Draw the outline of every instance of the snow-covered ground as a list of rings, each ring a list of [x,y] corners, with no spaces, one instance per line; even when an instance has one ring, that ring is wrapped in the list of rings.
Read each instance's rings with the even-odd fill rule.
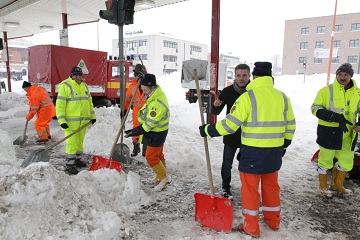
[[[252,239],[235,230],[230,233],[219,232],[202,227],[194,219],[195,208],[194,193],[198,192],[210,195],[203,141],[198,132],[198,127],[201,123],[198,104],[189,104],[185,99],[185,89],[181,89],[180,74],[174,73],[165,77],[158,77],[158,82],[168,96],[171,112],[170,128],[164,151],[169,173],[174,181],[162,192],[155,192],[148,180],[153,174],[142,155],[135,157],[131,163],[123,166],[125,170],[120,173],[114,170],[104,169],[91,172],[84,168],[77,176],[70,176],[63,171],[62,165],[65,158],[65,144],[61,143],[52,149],[50,162],[33,164],[23,170],[20,165],[30,151],[44,147],[33,145],[36,135],[33,125],[34,119],[30,122],[26,135],[30,138],[24,146],[13,146],[13,141],[23,134],[28,108],[27,100],[21,88],[22,81],[13,82],[12,93],[4,92],[0,95],[0,239],[14,240],[19,239],[144,239]],[[261,217],[261,239],[360,239],[360,219],[358,213],[360,207],[359,184],[351,181],[345,182],[346,186],[354,191],[354,196],[346,198],[336,196],[329,200],[317,195],[318,177],[314,163],[310,162],[311,157],[318,148],[315,142],[317,119],[311,115],[310,107],[318,90],[326,84],[326,74],[306,76],[305,84],[303,76],[275,76],[275,86],[286,93],[291,99],[297,122],[297,127],[294,139],[285,156],[279,176],[282,210],[280,231],[269,230]],[[88,130],[85,140],[85,159],[90,165],[93,154],[108,157],[120,125],[119,108],[96,108],[97,122]],[[210,156],[216,196],[221,196],[221,178],[220,173],[223,146],[222,138],[209,139]],[[232,172],[232,188],[234,196],[233,224],[234,230],[242,221],[240,195],[240,182],[235,159]],[[63,138],[63,133],[55,119],[51,123],[52,143]],[[123,139],[124,143],[132,149],[131,139]],[[126,124],[126,130],[131,127],[130,117]],[[354,79],[359,80],[360,76],[355,74]],[[222,112],[218,120],[225,116]]]

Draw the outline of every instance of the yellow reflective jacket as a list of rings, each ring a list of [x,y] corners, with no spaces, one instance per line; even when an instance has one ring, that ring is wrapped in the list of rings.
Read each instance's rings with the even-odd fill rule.
[[[248,146],[262,148],[272,148],[284,146],[284,139],[292,140],[293,138],[296,126],[295,119],[290,99],[282,92],[274,88],[272,78],[268,76],[262,76],[264,77],[259,77],[250,82],[246,88],[247,92],[243,93],[236,101],[226,118],[216,123],[216,129],[220,135],[226,135],[234,133],[241,125],[242,129],[241,138],[241,143]]]
[[[149,97],[144,105],[140,110],[138,114],[138,120],[142,126],[145,132],[149,132],[150,131],[155,132],[159,132],[163,131],[168,130],[169,126],[170,116],[170,110],[167,98],[165,94],[158,84],[153,93]]]
[[[336,78],[335,78],[333,83],[320,89],[311,107],[310,108],[314,116],[317,116],[317,110],[323,109],[343,115],[349,121],[354,124],[357,122],[360,108],[360,91],[353,79],[350,83],[351,87],[345,90],[344,86],[339,83]],[[349,126],[348,127],[349,132],[345,133],[339,128],[339,123],[330,121],[325,121],[327,120],[318,118],[317,143],[321,146],[328,149],[342,149],[342,139],[349,137],[353,140],[352,149],[354,148],[355,139],[357,135],[355,131]]]
[[[59,89],[57,98],[56,103],[56,112],[59,125],[66,122],[70,129],[76,129],[81,126],[87,123],[92,119],[97,119],[95,114],[91,96],[87,84],[83,81],[79,84],[74,80],[70,77],[59,84]]]

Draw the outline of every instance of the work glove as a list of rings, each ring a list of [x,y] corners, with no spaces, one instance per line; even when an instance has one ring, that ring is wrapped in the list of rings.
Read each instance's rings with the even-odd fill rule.
[[[347,123],[348,124],[351,126],[353,125],[352,123],[344,118],[344,120],[339,123],[339,128],[345,133],[349,131],[347,127]]]
[[[127,138],[133,136],[132,133],[132,129],[128,130],[125,130],[125,136],[123,137]]]
[[[70,127],[66,124],[68,123],[62,123],[64,124],[60,124],[60,125],[62,129],[66,129]]]
[[[30,121],[32,119],[28,116],[26,116],[27,121]]]
[[[96,121],[96,119],[91,119],[91,123],[94,124]]]
[[[205,131],[205,127],[209,124],[205,124],[199,127],[200,135],[203,137],[207,137],[207,135]]]
[[[121,119],[125,116],[128,110],[126,109],[123,110],[125,111],[120,111],[120,115]]]

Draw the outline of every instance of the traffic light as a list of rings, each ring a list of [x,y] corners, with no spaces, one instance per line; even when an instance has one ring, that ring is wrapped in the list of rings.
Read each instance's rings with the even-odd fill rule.
[[[306,67],[307,62],[305,60],[303,63],[303,68],[307,68]]]
[[[99,13],[100,18],[107,20],[110,24],[114,24],[118,25],[119,24],[118,19],[118,1],[116,0],[107,0],[109,1],[105,1],[106,10],[100,10]]]
[[[119,16],[118,23],[126,25],[133,24],[134,9],[135,5],[135,0],[119,0],[119,13],[118,18]]]

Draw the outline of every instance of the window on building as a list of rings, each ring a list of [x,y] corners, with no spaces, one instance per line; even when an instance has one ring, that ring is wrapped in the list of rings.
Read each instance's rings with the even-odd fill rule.
[[[173,48],[177,49],[178,47],[178,43],[176,42],[164,40],[163,42],[163,46],[166,48]]]
[[[139,42],[139,47],[146,46],[147,46],[147,39],[140,39]]]
[[[319,64],[322,63],[322,58],[314,58],[314,62],[315,64]]]
[[[148,60],[148,55],[146,54],[138,54],[137,59],[137,60],[141,60],[139,59],[140,57],[141,59],[142,60]]]
[[[134,41],[126,41],[126,46],[124,46],[130,50],[128,51],[134,51],[135,49],[136,47],[137,49],[138,41],[136,40],[132,40]]]
[[[304,27],[306,28],[301,28],[301,35],[305,35],[309,34],[309,27]]]
[[[338,55],[337,57],[333,57],[332,59],[332,63],[339,63],[340,62],[340,58]]]
[[[325,26],[318,26],[317,29],[317,33],[320,34],[325,33]]]
[[[351,26],[351,31],[359,31],[360,29],[360,23],[352,23]]]
[[[358,61],[358,56],[356,55],[352,55],[354,56],[348,56],[348,62],[351,63],[357,63]]]
[[[355,48],[359,47],[359,39],[352,39],[354,40],[350,40],[349,43],[349,47],[351,48]]]
[[[316,41],[315,48],[324,48],[324,41]]]
[[[300,45],[300,49],[308,49],[308,42],[301,42]]]
[[[334,40],[334,42],[333,47],[336,48],[340,48],[341,46],[341,40]]]
[[[164,63],[165,61],[168,62],[177,62],[177,56],[171,55],[165,55],[164,53],[163,58]]]
[[[343,25],[342,24],[338,24],[336,25],[335,26],[335,32],[342,32],[343,28]]]
[[[202,52],[202,48],[200,46],[190,45],[190,53],[195,52]]]
[[[307,57],[299,57],[299,63],[302,63],[307,62]]]

